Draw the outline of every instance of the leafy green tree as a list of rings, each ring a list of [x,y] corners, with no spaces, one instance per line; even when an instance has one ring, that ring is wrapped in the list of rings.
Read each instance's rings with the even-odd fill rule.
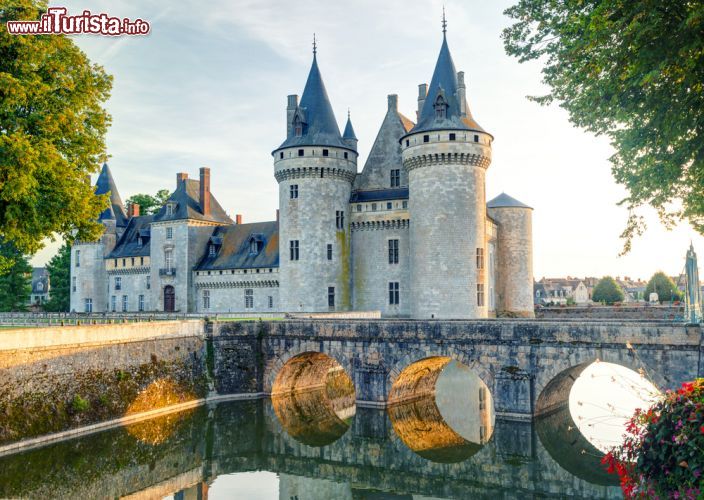
[[[629,251],[634,237],[642,234],[646,226],[639,207],[649,205],[655,208],[662,222],[669,228],[680,220],[687,220],[700,233],[704,234],[704,90],[704,4],[703,0],[641,1],[609,0],[519,0],[504,13],[516,22],[502,32],[506,52],[522,61],[539,60],[543,63],[543,80],[551,89],[547,95],[530,98],[541,104],[557,102],[568,111],[571,122],[596,134],[608,136],[617,153],[611,157],[613,175],[618,183],[624,185],[629,195],[619,203],[629,208],[629,217],[622,235],[625,253]]]
[[[650,279],[647,284],[645,292],[645,299],[648,301],[651,293],[658,293],[658,302],[680,300],[682,295],[671,278],[664,273],[660,271],[654,274]]]
[[[625,296],[623,291],[616,281],[611,276],[606,276],[601,279],[594,288],[592,295],[592,299],[594,302],[605,303],[612,306],[614,303],[623,301]]]
[[[12,244],[23,254],[32,254],[42,247],[45,239],[60,234],[68,238],[77,229],[76,237],[85,240],[97,239],[102,228],[97,222],[98,214],[108,206],[108,196],[95,196],[89,175],[97,172],[105,155],[105,135],[111,119],[102,105],[109,97],[113,79],[99,66],[93,64],[69,37],[58,35],[10,35],[5,27],[7,20],[37,20],[46,10],[46,0],[4,0],[0,5],[0,166],[0,237]],[[11,264],[5,256],[0,263],[6,271]]]
[[[44,310],[56,312],[68,312],[70,307],[70,271],[71,249],[66,242],[49,262],[46,267],[50,281],[50,298],[44,305]]]
[[[154,196],[147,194],[136,194],[127,199],[127,203],[137,203],[140,207],[140,213],[146,215],[156,213],[165,203],[168,199],[171,193],[168,189],[160,189]]]
[[[5,261],[14,263],[0,277],[0,311],[6,312],[11,311],[26,311],[31,291],[31,286],[32,268],[28,262],[26,257],[11,243],[2,242],[0,245],[0,255]]]

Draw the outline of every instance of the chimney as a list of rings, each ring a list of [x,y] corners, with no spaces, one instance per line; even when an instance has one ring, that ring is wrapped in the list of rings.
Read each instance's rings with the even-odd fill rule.
[[[420,116],[425,100],[427,96],[427,91],[428,85],[424,83],[418,86],[419,90],[418,103],[417,118],[416,122],[420,120]]]
[[[206,167],[202,167],[200,170],[200,189],[199,193],[201,213],[205,216],[209,216],[211,212],[211,208],[210,203],[211,199],[210,194],[210,169]]]
[[[388,106],[388,111],[391,112],[391,111],[396,112],[398,111],[398,96],[395,94],[391,94],[387,96]]]
[[[186,173],[180,172],[182,173],[177,173],[177,180],[176,189],[178,189],[185,180],[188,179],[188,174]]]
[[[276,209],[276,222],[278,223],[280,219],[280,210],[278,209]]]
[[[236,224],[240,225],[241,223],[242,225],[242,214],[236,214]]]
[[[293,134],[293,118],[296,110],[298,106],[298,95],[287,95],[287,137],[291,137]]]
[[[139,204],[135,203],[130,203],[128,206],[128,218],[137,217],[140,215],[140,208]]]
[[[464,72],[460,70],[457,74],[458,86],[458,94],[460,109],[461,116],[467,116],[466,101],[466,90],[464,78]]]

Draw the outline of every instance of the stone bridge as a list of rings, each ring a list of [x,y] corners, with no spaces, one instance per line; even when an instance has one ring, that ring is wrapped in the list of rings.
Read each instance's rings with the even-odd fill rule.
[[[597,360],[613,363],[644,373],[660,389],[676,388],[683,382],[704,375],[702,327],[658,321],[489,320],[425,321],[399,320],[336,320],[300,320],[245,322],[216,322],[206,324],[207,347],[215,390],[220,394],[269,394],[276,391],[277,376],[288,367],[297,366],[282,379],[297,381],[297,389],[321,384],[321,376],[330,366],[318,360],[329,357],[338,362],[353,381],[358,406],[383,407],[388,404],[393,389],[399,400],[413,395],[405,393],[404,369],[423,362],[429,378],[435,377],[444,364],[436,362],[438,358],[453,359],[463,363],[476,373],[491,391],[497,415],[506,418],[528,419],[558,409],[565,404],[573,382],[585,367]],[[423,386],[422,381],[414,380],[413,387]]]

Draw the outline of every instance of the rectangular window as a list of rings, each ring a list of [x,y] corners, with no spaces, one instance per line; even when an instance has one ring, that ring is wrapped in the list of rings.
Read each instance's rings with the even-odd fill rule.
[[[290,240],[290,260],[293,261],[298,261],[299,259],[299,240]]]
[[[344,211],[336,211],[336,228],[339,229],[344,229]]]
[[[479,410],[485,410],[486,408],[486,389],[480,386],[479,391]]]
[[[273,308],[273,296],[268,296],[268,308],[271,309]]]
[[[389,294],[389,305],[399,305],[399,282],[389,282],[389,288],[388,286]]]
[[[114,259],[114,267],[117,268],[118,266],[118,259]]]
[[[474,135],[474,142],[477,143],[479,142],[479,137],[478,135]]]
[[[335,287],[328,287],[328,307],[330,308],[334,308],[335,306]]]
[[[372,203],[372,211],[376,211],[377,209],[377,205],[376,203]]]
[[[114,296],[111,296],[111,302],[110,300],[111,306],[111,310],[112,312],[116,312],[116,296],[112,295]]]
[[[138,311],[140,312],[144,312],[145,308],[144,301],[144,295],[141,295],[141,293],[138,297]]]
[[[74,277],[72,277],[72,291],[75,292],[76,292],[77,288],[77,279],[74,275]]]
[[[126,260],[124,257],[122,260],[122,267],[125,267],[126,265]]]
[[[424,143],[428,143],[429,141],[429,135],[424,135],[423,137],[423,141]]]
[[[325,157],[329,156],[329,150],[327,149],[323,149],[323,156]]]
[[[245,289],[244,293],[245,299],[245,308],[248,309],[252,309],[254,306],[254,302],[253,289]]]
[[[477,248],[476,251],[476,263],[477,269],[481,270],[484,269],[484,249],[482,248]]]
[[[122,298],[122,312],[127,312],[128,308],[128,297],[127,295],[123,295]]]
[[[149,290],[150,288],[150,275],[147,275],[146,278],[146,289]]]
[[[408,201],[406,200],[405,199],[402,203],[402,208],[404,209],[408,209]]]
[[[169,270],[173,268],[173,254],[172,250],[168,249],[170,250],[165,250],[164,254],[165,268]]]
[[[92,298],[85,298],[84,301],[84,312],[89,313],[91,313],[93,304],[92,302]]]
[[[344,152],[344,159],[348,159],[348,152]]]
[[[140,257],[140,266],[143,266],[144,264],[144,257]]]
[[[300,157],[304,156],[304,151],[303,149],[299,149],[298,152],[298,156]]]
[[[290,198],[293,199],[297,199],[298,197],[298,185],[296,184],[290,186]]]
[[[399,239],[389,239],[388,242],[388,248],[389,264],[399,264]]]
[[[210,257],[214,257],[216,254],[216,247],[214,244],[210,244],[209,247],[209,255]]]
[[[357,206],[357,211],[360,212],[362,211],[362,206],[363,205],[359,204]]]
[[[455,141],[456,139],[456,134],[454,133],[450,133],[449,136],[449,140],[451,141]]]
[[[409,147],[409,141],[407,138],[406,143],[406,147]]]
[[[166,206],[166,215],[169,216],[173,215],[174,209],[174,204],[172,203],[168,203]]]
[[[75,257],[75,267],[80,267],[80,250],[76,250]]]
[[[284,157],[284,153],[282,152],[280,152],[280,159],[283,159]]]
[[[210,291],[208,290],[203,290],[202,301],[203,299],[203,309],[206,310],[210,309]]]
[[[392,202],[387,202],[387,205],[386,206],[387,210],[391,210],[392,208]]]
[[[166,239],[173,239],[173,228],[171,227],[167,227],[166,230]]]
[[[399,187],[400,185],[400,169],[392,169],[390,172],[390,187],[394,188],[395,187]]]
[[[118,291],[121,290],[121,286],[122,280],[121,282],[121,277],[117,276],[119,277],[115,277],[114,288],[114,290]]]
[[[482,307],[484,306],[484,284],[477,284],[477,306]]]
[[[333,259],[333,245],[331,244],[327,244],[327,259],[328,261],[332,261]]]

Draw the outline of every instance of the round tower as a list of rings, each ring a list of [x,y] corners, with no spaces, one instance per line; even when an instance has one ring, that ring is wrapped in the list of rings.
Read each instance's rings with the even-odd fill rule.
[[[491,143],[494,137],[483,130],[473,118],[466,103],[463,73],[457,73],[448,47],[443,21],[443,42],[429,88],[422,85],[419,101],[418,123],[401,140],[403,163],[409,178],[411,315],[415,318],[482,318],[488,315],[488,300],[486,230],[485,173],[491,162]]]
[[[497,304],[497,316],[534,318],[533,282],[534,284],[532,245],[532,208],[503,193],[487,203],[489,215],[498,224],[497,245],[497,270],[496,274]]]
[[[288,96],[287,117],[287,139],[273,152],[275,177],[279,185],[279,206],[280,298],[282,310],[288,312],[318,312],[334,310],[349,310],[351,301],[350,278],[350,256],[349,203],[353,181],[357,170],[356,138],[341,136],[317,63],[316,50],[300,104],[296,95]],[[351,121],[347,127],[352,130]]]

